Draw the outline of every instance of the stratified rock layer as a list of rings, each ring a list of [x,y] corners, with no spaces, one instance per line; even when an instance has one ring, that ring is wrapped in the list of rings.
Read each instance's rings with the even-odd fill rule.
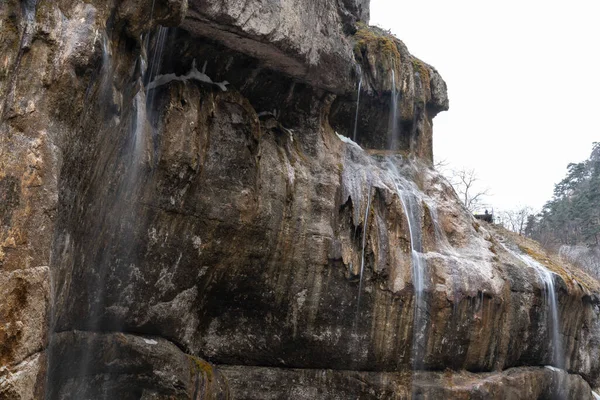
[[[85,393],[86,398],[95,399],[105,398],[118,399],[194,399],[229,400],[228,388],[221,374],[208,363],[195,357],[187,355],[173,344],[162,338],[116,333],[105,334],[74,331],[56,334],[53,338],[51,358],[67,361],[60,363],[54,363],[48,373],[50,385],[47,395],[50,398],[79,398],[78,393]]]
[[[568,399],[583,399],[592,398],[591,388],[580,376],[568,374],[557,369],[525,367],[509,369],[503,372],[491,373],[480,373],[426,372],[417,374],[413,379],[408,373],[384,373],[351,371],[278,369],[261,367],[225,366],[222,370],[228,377],[228,381],[234,398],[248,400],[266,400],[289,399],[305,400],[316,399],[344,400],[349,398],[372,399],[393,399],[397,400],[414,398],[426,400],[449,399],[469,399],[518,400],[563,398]]]
[[[256,1],[43,1],[5,3],[1,11],[0,108],[0,395],[10,399],[50,398],[228,398],[227,380],[234,398],[349,398],[403,398],[415,393],[428,398],[545,398],[563,389],[570,398],[590,398],[589,386],[600,386],[600,305],[597,281],[556,264],[534,245],[477,223],[460,205],[451,187],[431,168],[432,117],[449,107],[445,84],[435,69],[414,58],[399,40],[359,22],[368,20],[368,1],[322,1],[267,3]],[[555,273],[566,372],[534,367],[553,363],[543,284],[534,270],[515,258],[516,251],[531,253]],[[372,155],[343,137],[353,134],[357,85],[362,78],[357,141],[373,150],[386,148],[391,125],[398,125],[397,155]],[[416,284],[413,249],[418,235],[423,269],[423,306],[429,317],[415,321]],[[413,366],[448,373],[410,372]],[[391,96],[397,95],[398,110],[390,110]],[[204,360],[221,366],[224,378]]]

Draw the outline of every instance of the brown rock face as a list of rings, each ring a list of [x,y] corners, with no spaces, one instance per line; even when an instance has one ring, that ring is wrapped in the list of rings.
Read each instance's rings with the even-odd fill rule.
[[[407,398],[592,398],[590,387],[600,386],[600,305],[597,281],[555,263],[530,242],[514,244],[507,234],[479,224],[461,207],[451,187],[431,167],[432,118],[448,107],[445,84],[435,69],[414,58],[400,41],[360,22],[368,20],[368,1],[120,1],[7,1],[1,10],[0,115],[0,399],[94,399],[103,397],[128,399]],[[541,366],[557,363],[544,284],[535,270],[518,256],[526,251],[550,269],[558,300],[559,331],[563,360],[558,371]],[[356,139],[368,152],[344,137],[353,136],[358,82],[362,82]],[[382,154],[396,125],[395,155]]]
[[[339,132],[352,132],[353,139],[365,148],[396,151],[416,156],[426,163],[431,163],[433,159],[433,119],[439,112],[448,110],[449,104],[446,85],[436,69],[426,64],[410,54],[406,46],[399,40],[381,29],[360,24],[354,36],[354,52],[358,65],[357,83],[359,87],[354,93],[338,96],[333,105],[329,120],[333,127]]]
[[[422,372],[411,378],[410,374],[389,372],[383,373],[350,371],[277,369],[273,368],[236,366],[223,368],[223,372],[228,376],[232,397],[241,399],[272,400],[287,398],[305,400],[317,398],[340,400],[357,397],[361,399],[402,399],[415,398],[428,400],[447,399],[513,399],[517,400],[562,398],[569,399],[590,398],[591,394],[588,384],[578,375],[570,375],[564,371],[532,367],[512,368],[502,372],[486,373]]]
[[[50,386],[46,395],[50,398],[73,398],[78,393],[84,393],[90,399],[106,398],[125,399],[195,399],[226,400],[230,398],[228,389],[223,377],[213,366],[195,357],[185,354],[173,344],[163,338],[141,336],[119,333],[108,333],[104,334],[78,331],[58,333],[53,338],[51,357],[71,361],[85,361],[76,365],[57,363],[52,366],[49,373]],[[87,362],[90,356],[94,362]]]

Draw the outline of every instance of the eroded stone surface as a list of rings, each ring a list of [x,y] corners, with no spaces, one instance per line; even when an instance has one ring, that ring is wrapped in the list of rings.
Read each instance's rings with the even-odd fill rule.
[[[0,328],[0,365],[12,365],[45,348],[47,339],[46,334],[49,303],[49,275],[47,266],[13,271],[8,273],[0,272]]]
[[[45,395],[46,365],[47,361],[46,354],[42,352],[32,355],[16,365],[0,367],[0,398],[7,400],[18,400],[43,399]]]
[[[59,330],[85,329],[85,317],[96,300],[105,295],[99,326],[155,333],[172,338],[190,353],[198,354],[220,363],[295,367],[392,371],[411,367],[414,288],[409,247],[411,239],[401,200],[394,188],[385,158],[374,159],[354,145],[342,142],[326,123],[327,97],[306,112],[307,119],[292,128],[283,127],[272,115],[259,117],[251,102],[232,89],[226,92],[202,84],[174,82],[159,88],[156,105],[162,130],[156,153],[147,155],[139,179],[144,185],[135,191],[140,198],[126,198],[135,220],[144,222],[131,226],[104,219],[107,194],[119,187],[118,177],[105,169],[86,200],[89,208],[61,215],[60,226],[76,228],[68,255],[57,268],[72,288],[59,293],[57,308]],[[547,364],[551,356],[542,283],[534,272],[501,248],[495,236],[479,225],[458,205],[448,184],[428,167],[395,159],[414,192],[424,189],[419,217],[428,269],[426,297],[430,312],[427,327],[425,366],[436,369],[450,368],[486,371],[514,366]],[[560,294],[562,322],[569,369],[590,377],[597,375],[598,363],[584,354],[599,334],[592,328],[596,315],[596,287],[582,288],[567,272]],[[366,256],[359,309],[358,298],[362,235],[366,235]],[[99,269],[83,264],[86,259],[99,260],[110,272],[98,286]],[[443,238],[438,238],[430,209],[436,209]],[[127,162],[108,149],[116,158],[104,162],[117,166]],[[367,211],[368,184],[372,186],[372,200]],[[513,337],[547,339],[514,341]],[[119,215],[119,208],[109,208],[111,215]],[[100,238],[94,227],[104,225]],[[365,231],[365,213],[370,219]]]
[[[274,69],[335,93],[345,92],[354,85],[350,80],[354,65],[351,43],[345,37],[343,23],[353,26],[357,19],[368,20],[368,1],[320,1],[316,0],[304,1],[297,0],[282,2],[240,1],[192,1],[184,27],[191,32],[220,41],[228,47],[261,60],[267,68]]]
[[[302,370],[236,366],[225,366],[221,368],[228,380],[233,398],[244,400],[261,400],[290,398],[302,400],[317,399],[345,400],[349,398],[372,399],[421,399],[425,400],[450,399],[510,399],[514,400],[549,399],[593,399],[590,387],[582,378],[557,369],[528,367],[514,368],[498,373],[474,373],[432,372],[420,373],[413,379],[409,373],[396,373],[322,370]]]
[[[0,299],[3,378],[17,398],[40,397],[30,384],[45,371],[39,366],[45,344],[48,299],[54,299],[50,329],[58,334],[50,353],[50,398],[65,398],[73,390],[126,392],[133,396],[194,398],[197,379],[189,377],[188,354],[220,364],[265,366],[269,371],[290,368],[349,370],[354,372],[326,372],[323,382],[378,398],[410,390],[394,376],[405,376],[413,364],[414,289],[409,224],[395,177],[414,194],[427,269],[424,295],[429,313],[421,339],[424,368],[481,371],[548,364],[551,357],[542,283],[533,271],[501,247],[507,234],[477,224],[460,205],[449,185],[426,165],[431,162],[432,117],[449,106],[444,82],[433,68],[410,55],[402,42],[354,22],[366,18],[366,1],[261,3],[252,1],[195,2],[159,1],[147,19],[150,2],[40,1],[32,15],[16,1],[8,1],[2,10],[0,72],[0,201]],[[541,258],[556,274],[566,367],[596,387],[600,382],[598,282]],[[553,376],[546,371],[518,372],[473,377],[485,383],[479,389],[457,374],[458,388],[439,387],[443,378],[434,374],[432,392],[459,399],[475,392],[486,395],[545,396]],[[398,112],[404,143],[399,150],[421,158],[373,156],[335,134],[352,133],[356,86],[361,75],[364,82],[359,143],[381,149],[389,123],[392,68],[401,99]],[[313,372],[304,374],[300,385],[285,387],[288,378],[278,372],[269,374],[247,367],[273,391],[292,390],[314,395]],[[172,81],[151,90],[149,83],[158,73],[185,76],[193,66],[217,83],[227,81],[227,91],[198,80]],[[185,29],[156,30],[153,23],[176,25],[185,16]],[[85,333],[76,330],[136,332],[141,336]],[[237,367],[223,367],[236,374],[236,388],[244,386]],[[53,294],[49,294],[46,264],[50,266]],[[145,339],[159,343],[156,352]],[[533,386],[520,385],[532,376]]]
[[[64,362],[54,364],[49,371],[50,384],[48,388],[47,398],[58,399],[95,399],[102,398],[135,399],[187,399],[226,400],[230,398],[226,382],[219,371],[208,363],[196,357],[187,355],[166,339],[118,333],[101,334],[76,331],[56,334],[51,345],[51,357],[58,358]],[[85,363],[86,359],[94,362]]]

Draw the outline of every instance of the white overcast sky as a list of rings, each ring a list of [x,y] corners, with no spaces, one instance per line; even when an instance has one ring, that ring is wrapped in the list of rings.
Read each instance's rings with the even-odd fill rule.
[[[439,114],[434,121],[434,155],[437,160],[445,159],[455,168],[463,167],[474,168],[483,184],[492,190],[488,202],[498,210],[528,205],[539,210],[552,195],[554,184],[565,176],[567,163],[583,161],[589,156],[593,141],[600,141],[600,0],[507,0],[503,1],[459,0],[371,0],[371,24],[390,30],[407,45],[412,54],[438,69],[448,86],[450,111]]]

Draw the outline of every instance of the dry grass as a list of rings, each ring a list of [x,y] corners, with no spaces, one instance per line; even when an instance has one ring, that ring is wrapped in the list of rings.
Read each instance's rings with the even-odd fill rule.
[[[505,229],[494,225],[493,228],[499,235],[508,239],[517,245],[522,252],[530,256],[553,272],[557,274],[570,286],[574,286],[578,283],[588,290],[594,292],[600,291],[600,282],[576,266],[566,261],[561,260],[559,256],[545,249],[536,241]]]

